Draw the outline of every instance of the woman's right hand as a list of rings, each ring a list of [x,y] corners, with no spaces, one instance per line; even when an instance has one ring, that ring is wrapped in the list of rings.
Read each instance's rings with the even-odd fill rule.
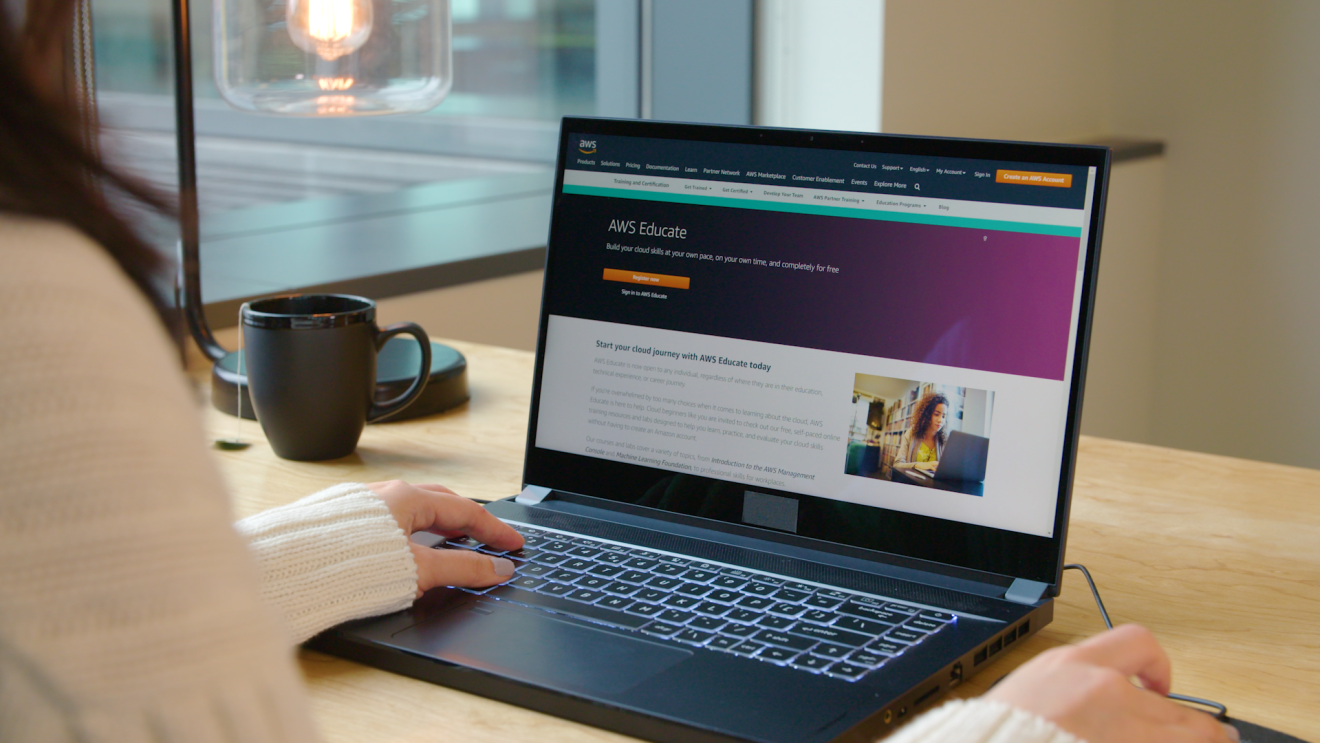
[[[1075,645],[1049,649],[1020,667],[985,695],[985,699],[996,700],[1042,717],[1089,743],[1230,743],[1239,739],[1236,730],[1215,720],[1211,715],[1165,699],[1171,685],[1171,663],[1149,630],[1136,625],[1125,625]],[[1142,682],[1140,687],[1129,681],[1134,676]]]

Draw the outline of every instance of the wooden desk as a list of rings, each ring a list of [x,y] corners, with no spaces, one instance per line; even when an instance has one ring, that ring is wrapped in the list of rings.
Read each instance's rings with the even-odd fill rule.
[[[1235,716],[1320,743],[1320,472],[1092,438],[1082,438],[1067,558],[1089,566],[1115,623],[1137,622],[1152,628],[1174,660],[1175,691],[1221,701]],[[466,495],[491,500],[518,492],[532,376],[532,353],[451,341],[469,359],[472,402],[455,412],[405,423],[368,426],[355,456],[329,463],[298,463],[275,458],[256,423],[243,422],[242,437],[258,443],[244,452],[216,452],[241,516],[286,502],[337,482],[398,478],[445,484]],[[315,714],[328,741],[362,743],[430,743],[454,733],[468,743],[506,743],[535,737],[542,742],[630,740],[615,734],[306,651],[301,656]],[[992,681],[1044,649],[1091,635],[1104,628],[1081,576],[1069,570],[1054,622],[1026,643],[1018,645],[957,691],[957,696],[976,696]],[[232,436],[236,419],[207,408],[207,425],[214,436]]]

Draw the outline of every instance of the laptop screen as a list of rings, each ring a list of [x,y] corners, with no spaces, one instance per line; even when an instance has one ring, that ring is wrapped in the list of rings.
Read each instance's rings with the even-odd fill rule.
[[[1054,583],[1066,519],[1106,155],[1102,149],[570,119],[564,123],[550,241],[526,482],[651,508]]]

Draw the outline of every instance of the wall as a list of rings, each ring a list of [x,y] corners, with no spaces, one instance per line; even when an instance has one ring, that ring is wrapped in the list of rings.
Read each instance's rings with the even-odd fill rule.
[[[1157,4],[1122,0],[1117,5],[1115,126],[1122,132],[1162,137],[1168,141],[1167,197],[1157,325],[1158,361],[1152,440],[1161,444],[1320,468],[1320,295],[1315,286],[1320,273],[1320,210],[1316,206],[1320,158],[1320,44],[1316,44],[1320,5],[1306,0],[1254,3],[1165,0]]]
[[[885,22],[883,129],[895,132],[1066,141],[1113,133],[1162,139],[1168,145],[1164,162],[1115,166],[1102,262],[1084,432],[1277,462],[1320,468],[1320,322],[1320,294],[1314,286],[1320,273],[1320,223],[1315,176],[1320,168],[1320,44],[1315,43],[1320,4],[1302,0],[1250,3],[1196,0],[1061,2],[1010,0],[1003,2],[889,0]]]
[[[1109,0],[889,0],[886,7],[882,112],[884,132],[928,135],[1059,141],[1070,141],[1112,133],[1111,122],[1113,8]]]
[[[1114,165],[1111,174],[1083,409],[1082,426],[1086,434],[1139,442],[1153,443],[1158,360],[1157,321],[1160,315],[1160,284],[1167,161],[1163,156]]]

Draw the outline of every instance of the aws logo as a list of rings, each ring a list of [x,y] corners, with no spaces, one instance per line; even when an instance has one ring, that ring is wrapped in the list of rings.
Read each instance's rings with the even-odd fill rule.
[[[597,144],[595,140],[586,140],[584,139],[579,141],[579,151],[584,154],[595,154],[597,150]]]

